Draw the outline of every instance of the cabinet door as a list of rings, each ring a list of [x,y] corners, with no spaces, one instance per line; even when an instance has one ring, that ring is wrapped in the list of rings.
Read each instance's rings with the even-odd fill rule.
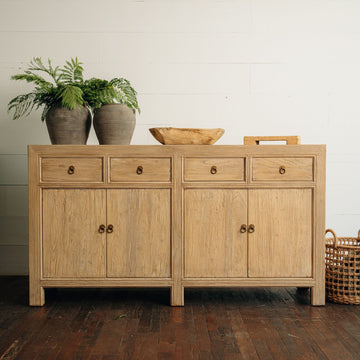
[[[108,224],[113,225],[113,232],[107,234],[107,277],[170,277],[170,248],[171,234],[170,226],[171,212],[170,189],[115,189],[107,191],[108,217]]]
[[[106,233],[99,233],[98,229],[101,224],[106,224],[106,203],[105,190],[71,189],[45,189],[42,194],[43,212],[43,277],[106,277],[106,271],[105,258],[106,254]]]
[[[255,190],[249,190],[249,224],[254,224],[255,227],[254,232],[249,234],[249,277],[310,277],[312,273],[312,189],[257,189]]]
[[[185,192],[185,212],[184,217],[185,245],[185,277],[209,277],[213,278],[228,277],[247,277],[247,234],[239,232],[241,225],[247,223],[247,190],[229,189],[187,189]]]

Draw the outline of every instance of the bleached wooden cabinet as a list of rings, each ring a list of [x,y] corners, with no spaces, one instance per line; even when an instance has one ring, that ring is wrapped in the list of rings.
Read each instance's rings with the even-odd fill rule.
[[[312,288],[312,305],[323,305],[325,301],[324,272],[325,166],[325,145],[219,146],[29,146],[30,286],[30,305],[44,305],[44,288],[53,287],[167,287],[171,289],[171,305],[184,305],[184,287],[294,286]]]
[[[106,233],[97,230],[102,224],[106,224],[106,190],[98,189],[43,189],[42,194],[42,258],[43,262],[42,271],[44,278],[73,278],[102,277],[106,276]]]
[[[171,262],[170,255],[170,237],[171,211],[170,204],[171,198],[169,189],[107,189],[108,223],[112,226],[111,233],[107,232],[107,269],[106,276],[110,278],[170,278],[170,266]]]
[[[247,190],[241,189],[186,189],[184,193],[184,262],[184,278],[224,278],[247,277],[247,233],[240,232],[241,224],[247,224]]]

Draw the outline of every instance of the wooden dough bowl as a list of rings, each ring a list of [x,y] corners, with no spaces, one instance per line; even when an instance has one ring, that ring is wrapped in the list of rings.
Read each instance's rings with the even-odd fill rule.
[[[150,128],[149,130],[154,137],[162,144],[167,145],[210,145],[215,143],[224,133],[224,129],[218,128],[211,129],[189,128],[182,128],[162,127],[157,128]]]

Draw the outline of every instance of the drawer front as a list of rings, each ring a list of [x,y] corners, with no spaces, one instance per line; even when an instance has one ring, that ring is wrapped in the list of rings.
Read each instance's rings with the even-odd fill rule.
[[[269,181],[273,180],[278,181],[313,181],[314,177],[313,158],[252,158],[252,181]]]
[[[184,179],[186,181],[244,181],[244,170],[245,158],[185,158]]]
[[[103,182],[103,158],[41,158],[41,181],[46,182]]]
[[[163,182],[167,182],[171,181],[171,158],[110,158],[110,182],[125,182],[130,181],[141,182],[146,181]]]

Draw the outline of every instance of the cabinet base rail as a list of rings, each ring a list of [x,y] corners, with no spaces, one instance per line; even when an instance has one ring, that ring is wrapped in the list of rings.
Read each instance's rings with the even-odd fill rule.
[[[317,286],[315,279],[304,279],[300,278],[288,279],[246,279],[220,280],[214,279],[210,280],[198,279],[185,279],[180,283],[175,283],[170,279],[122,279],[118,280],[112,279],[95,279],[81,279],[71,280],[67,279],[45,280],[41,280],[39,286],[34,286],[30,287],[30,306],[43,306],[45,302],[45,288],[153,288],[170,288],[171,292],[170,297],[170,306],[184,306],[184,288],[219,288],[266,287],[286,287],[311,288],[311,304],[314,306],[320,306],[325,305],[325,294],[322,287]]]

